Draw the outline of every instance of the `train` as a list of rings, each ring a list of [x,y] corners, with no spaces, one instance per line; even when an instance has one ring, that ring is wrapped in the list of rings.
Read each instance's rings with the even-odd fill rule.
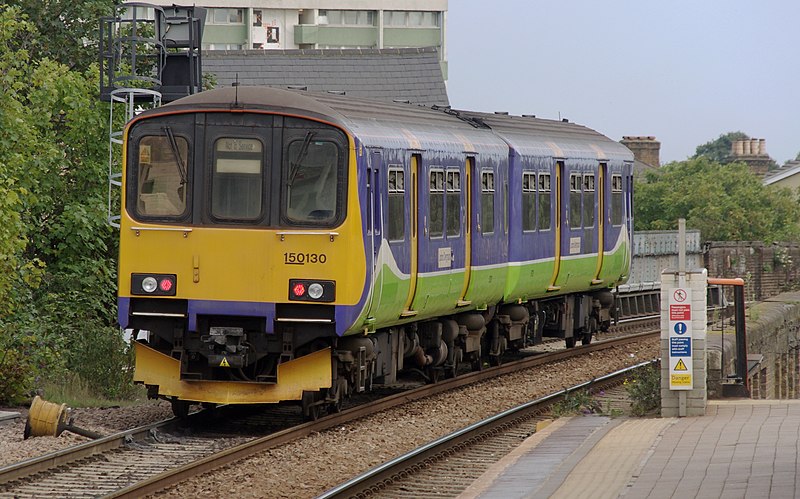
[[[149,397],[169,400],[176,415],[185,416],[192,405],[298,403],[308,418],[339,409],[347,396],[397,382],[399,372],[416,371],[429,383],[466,369],[499,364],[505,352],[522,349],[547,337],[563,338],[567,347],[589,343],[596,332],[607,330],[614,316],[614,289],[628,278],[631,262],[633,155],[626,147],[585,126],[559,120],[355,98],[346,95],[254,86],[235,86],[198,93],[138,114],[123,129],[123,181],[120,226],[118,317],[120,327],[136,331],[134,381],[146,386]]]

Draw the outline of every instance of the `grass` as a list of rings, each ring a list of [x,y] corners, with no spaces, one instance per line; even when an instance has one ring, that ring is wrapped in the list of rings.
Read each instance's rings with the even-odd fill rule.
[[[87,407],[110,407],[135,405],[146,399],[146,388],[136,386],[136,395],[130,399],[120,400],[110,400],[92,392],[87,382],[75,373],[68,373],[65,377],[57,381],[44,381],[42,398],[52,403],[65,403],[70,408]]]

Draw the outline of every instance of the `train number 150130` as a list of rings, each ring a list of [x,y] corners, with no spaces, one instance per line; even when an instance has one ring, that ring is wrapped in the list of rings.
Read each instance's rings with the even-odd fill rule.
[[[327,258],[326,254],[308,253],[301,253],[289,252],[284,254],[284,263],[294,265],[303,265],[307,263],[314,264],[324,264],[327,262]]]

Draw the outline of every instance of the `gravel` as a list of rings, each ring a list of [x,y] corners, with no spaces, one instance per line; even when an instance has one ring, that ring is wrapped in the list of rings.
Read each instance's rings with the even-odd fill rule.
[[[71,410],[70,416],[75,426],[106,435],[133,428],[162,420],[172,416],[171,405],[164,401],[147,401],[134,406],[101,408],[81,408]],[[72,446],[90,439],[65,430],[58,438],[49,436],[23,439],[25,423],[28,415],[28,407],[0,407],[0,411],[17,412],[21,413],[21,417],[10,421],[0,422],[0,467]]]
[[[162,497],[192,498],[205,496],[272,497],[299,498],[313,497],[374,466],[500,411],[624,367],[655,358],[660,354],[658,338],[604,351],[506,376],[412,403],[266,451],[246,460],[232,464],[171,488],[158,495]],[[169,403],[162,401],[147,401],[139,405],[124,407],[75,409],[70,413],[76,426],[107,434],[162,420],[172,415]],[[88,440],[66,431],[60,437],[41,437],[22,440],[27,408],[0,408],[0,410],[22,412],[22,418],[0,424],[0,467],[51,452]]]

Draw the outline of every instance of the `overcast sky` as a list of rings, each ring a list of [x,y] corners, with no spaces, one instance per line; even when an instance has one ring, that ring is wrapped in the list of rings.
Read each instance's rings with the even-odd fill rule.
[[[453,108],[492,112],[499,111],[557,119],[561,117],[593,128],[617,141],[624,135],[654,135],[661,143],[661,163],[687,159],[698,146],[731,131],[741,131],[753,138],[765,138],[767,151],[780,165],[800,153],[800,0],[661,0],[525,0],[449,0],[447,22],[448,94]]]

